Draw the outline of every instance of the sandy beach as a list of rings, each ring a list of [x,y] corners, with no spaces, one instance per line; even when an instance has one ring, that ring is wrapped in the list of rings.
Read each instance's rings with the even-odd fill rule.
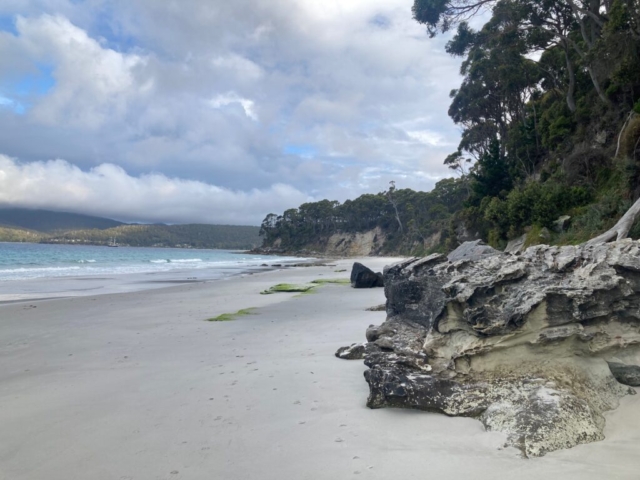
[[[277,283],[302,283],[317,279],[348,278],[352,260],[337,260],[330,265],[284,269],[202,283],[192,283],[132,292],[13,302],[0,305],[0,480],[176,480],[425,479],[637,479],[640,474],[640,395],[623,398],[620,408],[607,414],[606,440],[526,461],[515,448],[503,448],[504,436],[486,431],[477,420],[404,410],[369,410],[365,405],[368,389],[363,377],[364,363],[336,359],[334,353],[338,347],[363,340],[366,326],[383,322],[386,313],[365,310],[385,301],[383,289],[356,290],[342,284],[326,284],[305,295],[282,293],[261,296],[260,292]],[[252,314],[226,322],[206,322],[209,317],[253,307]],[[369,257],[360,261],[376,270],[395,260]]]

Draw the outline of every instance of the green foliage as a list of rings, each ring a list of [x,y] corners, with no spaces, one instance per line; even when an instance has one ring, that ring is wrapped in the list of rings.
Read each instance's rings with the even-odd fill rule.
[[[583,187],[572,187],[568,188],[560,183],[552,180],[545,183],[532,182],[511,190],[504,200],[495,197],[484,201],[481,207],[485,219],[493,226],[490,241],[495,244],[501,239],[513,238],[521,234],[525,227],[531,225],[541,228],[545,227],[550,228],[558,217],[574,208],[588,204],[592,199],[591,193]]]
[[[474,197],[472,197],[472,203],[479,203],[480,199],[488,197],[495,197],[500,196],[510,190],[512,186],[512,181],[504,156],[500,153],[498,140],[493,140],[487,152],[482,155],[476,164],[471,174],[473,181],[471,185],[474,193]]]
[[[6,227],[0,227],[0,242],[16,242],[37,243],[41,241],[44,236],[42,233],[33,231],[16,228]]]
[[[456,33],[446,46],[447,53],[462,58],[460,86],[451,92],[450,118],[462,129],[460,144],[444,163],[462,176],[458,179],[441,181],[432,192],[415,192],[404,189],[367,195],[342,203],[325,201],[286,211],[280,216],[271,213],[263,223],[264,246],[279,245],[284,251],[308,247],[323,250],[322,240],[337,232],[361,232],[378,228],[387,238],[382,253],[418,254],[454,248],[461,239],[479,236],[498,247],[527,230],[529,242],[539,242],[543,232],[545,242],[573,243],[608,228],[640,193],[640,116],[632,117],[621,138],[619,155],[615,155],[618,136],[631,111],[640,114],[640,3],[636,0],[545,1],[527,0],[414,0],[412,15],[432,36],[456,28]],[[547,234],[559,216],[569,214],[573,219],[568,232]],[[484,25],[474,30],[468,19],[488,10],[492,13]],[[430,238],[439,235],[439,241],[432,245]]]
[[[195,225],[125,225],[104,230],[74,230],[41,235],[39,239],[41,243],[81,244],[94,245],[108,245],[111,239],[115,238],[118,244],[122,246],[149,247],[211,248],[228,249],[250,249],[259,245],[258,227],[244,226],[210,225]]]
[[[328,237],[337,232],[363,232],[379,228],[386,238],[385,249],[390,252],[419,253],[420,245],[424,245],[425,239],[443,229],[452,214],[461,208],[467,195],[467,181],[458,179],[446,179],[437,183],[431,192],[418,192],[408,189],[394,189],[390,198],[389,192],[363,195],[353,200],[347,200],[342,204],[325,200],[319,202],[302,204],[298,209],[289,209],[281,215],[269,214],[262,223],[260,232],[263,237],[263,247],[276,247],[283,251],[295,251],[303,248],[308,249],[322,250]]]

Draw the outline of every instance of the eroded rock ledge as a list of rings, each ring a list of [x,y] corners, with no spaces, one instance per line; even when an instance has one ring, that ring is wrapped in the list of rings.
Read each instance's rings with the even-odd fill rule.
[[[416,258],[385,268],[384,278],[387,301],[387,319],[381,326],[368,328],[365,363],[369,368],[364,375],[370,387],[369,408],[392,407],[414,408],[480,419],[487,429],[508,434],[508,443],[521,449],[525,456],[540,456],[551,451],[603,439],[604,412],[618,407],[619,397],[636,392],[615,379],[607,362],[634,367],[640,364],[640,243],[623,239],[614,243],[591,246],[533,247],[518,255],[506,254],[477,243],[464,245],[450,256],[434,255],[420,259]]]

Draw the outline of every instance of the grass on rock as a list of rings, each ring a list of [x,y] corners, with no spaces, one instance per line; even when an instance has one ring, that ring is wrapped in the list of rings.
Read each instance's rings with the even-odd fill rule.
[[[235,320],[239,317],[250,315],[254,314],[255,308],[249,308],[245,309],[241,309],[234,313],[224,313],[212,318],[207,319],[207,321],[214,322],[223,322]]]

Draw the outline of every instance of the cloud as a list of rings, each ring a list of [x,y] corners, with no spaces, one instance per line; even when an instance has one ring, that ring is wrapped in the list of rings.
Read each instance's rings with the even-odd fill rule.
[[[146,63],[144,58],[134,54],[124,54],[102,47],[98,41],[89,37],[85,31],[72,24],[68,19],[59,15],[43,15],[34,19],[18,16],[16,22],[17,31],[23,46],[35,61],[50,62],[54,64],[53,75],[56,83],[49,95],[44,96],[34,107],[33,115],[37,121],[45,124],[54,125],[62,123],[94,128],[102,125],[107,117],[124,113],[130,98],[139,97],[152,88],[152,81],[136,78],[136,69]]]
[[[221,108],[229,105],[238,104],[242,107],[246,116],[255,121],[258,121],[258,117],[255,108],[255,104],[252,100],[240,97],[234,92],[229,92],[229,93],[218,95],[210,100],[209,104],[214,108]]]
[[[13,19],[13,27],[0,23],[0,97],[8,100],[0,108],[0,143],[3,153],[19,159],[21,168],[53,158],[62,158],[88,175],[107,164],[117,165],[132,178],[146,179],[150,172],[181,181],[196,181],[232,192],[272,192],[276,185],[288,185],[303,197],[345,199],[386,188],[390,180],[398,181],[398,188],[431,189],[436,180],[451,174],[442,162],[458,143],[459,133],[447,116],[450,90],[459,86],[459,61],[444,54],[445,36],[430,40],[423,28],[411,19],[412,0],[272,0],[264,3],[258,0],[183,0],[178,3],[153,0],[93,0],[85,3],[72,0],[10,0],[0,5],[0,16]],[[19,86],[27,78],[38,79],[41,87],[19,90]],[[149,206],[149,219],[154,219],[155,209]]]
[[[83,213],[90,212],[96,215],[128,221],[183,223],[187,222],[225,224],[259,225],[267,213],[280,212],[309,200],[308,196],[288,185],[275,184],[265,190],[253,189],[246,191],[236,191],[202,182],[168,177],[161,174],[150,174],[134,177],[117,165],[104,163],[86,172],[63,160],[55,160],[22,164],[4,155],[0,155],[0,205],[47,209]]]

